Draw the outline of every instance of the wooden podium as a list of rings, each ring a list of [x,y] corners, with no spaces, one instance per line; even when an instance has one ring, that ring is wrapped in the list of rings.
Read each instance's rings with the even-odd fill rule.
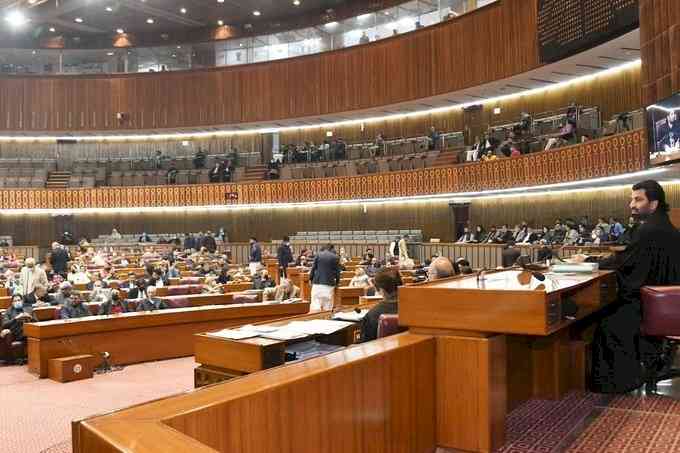
[[[469,451],[489,452],[503,445],[506,413],[528,398],[559,399],[571,389],[585,389],[585,342],[571,339],[590,322],[585,319],[616,298],[616,281],[613,273],[601,271],[593,274],[547,275],[544,282],[540,282],[529,273],[518,271],[503,271],[489,274],[481,281],[475,275],[465,278],[454,278],[399,288],[399,321],[413,333],[435,336],[436,342],[435,374],[436,390],[436,442],[438,446]],[[565,307],[572,303],[579,307],[572,320],[564,316]]]

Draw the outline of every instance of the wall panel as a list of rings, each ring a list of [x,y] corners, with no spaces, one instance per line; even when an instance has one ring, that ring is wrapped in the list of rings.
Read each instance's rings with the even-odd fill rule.
[[[642,86],[642,100],[645,106],[667,97],[680,90],[680,3],[676,0],[640,0],[640,19],[641,53],[643,63]]]
[[[536,6],[533,0],[503,0],[447,22],[400,36],[342,50],[272,62],[196,71],[115,75],[45,76],[0,76],[0,97],[3,107],[0,130],[94,130],[171,128],[284,119],[319,115],[379,106],[436,95],[492,81],[530,70],[539,65],[536,46]],[[114,119],[117,111],[130,114],[130,121],[121,125]],[[45,127],[44,118],[50,118]]]

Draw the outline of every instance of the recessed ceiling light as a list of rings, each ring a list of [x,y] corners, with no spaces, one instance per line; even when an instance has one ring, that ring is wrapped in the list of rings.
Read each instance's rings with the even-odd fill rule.
[[[152,24],[155,22],[153,18],[149,18],[145,21],[147,22],[145,23]]]
[[[77,23],[82,23],[83,21],[83,19],[79,17],[77,17],[73,20]]]
[[[49,30],[50,32],[54,32],[57,30],[53,27],[50,27]]]
[[[32,55],[36,55],[37,53],[37,51],[36,50],[32,50]]]
[[[187,9],[185,8],[181,8],[180,11],[182,14],[186,14],[187,13]]]
[[[181,45],[179,45],[178,44],[177,49],[181,49]]]
[[[116,29],[116,31],[118,34],[122,34],[124,33],[124,29],[120,28]]]
[[[113,8],[109,6],[105,7],[105,10],[108,12],[112,12],[113,10]]]
[[[22,12],[18,11],[13,11],[5,16],[5,20],[12,26],[16,26],[16,27],[24,25],[28,21]]]
[[[217,23],[219,26],[223,26],[224,24],[223,20],[218,20]]]
[[[114,52],[107,52],[108,57],[109,56],[113,56],[114,54]]]
[[[224,3],[224,0],[217,0],[218,3]]]
[[[294,6],[299,6],[301,2],[299,1],[301,0],[294,0],[293,3]]]
[[[257,10],[255,10],[254,12],[253,10],[253,15],[256,16],[260,16],[261,14],[261,12]]]

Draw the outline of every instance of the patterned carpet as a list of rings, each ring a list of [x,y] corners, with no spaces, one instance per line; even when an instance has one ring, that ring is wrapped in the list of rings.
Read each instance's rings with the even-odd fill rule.
[[[70,430],[71,420],[109,411],[191,389],[194,363],[193,358],[187,358],[130,366],[122,371],[68,384],[59,384],[48,379],[39,380],[28,373],[25,367],[0,367],[0,453],[71,453]],[[668,397],[650,396],[626,396],[612,397],[583,393],[573,393],[559,401],[531,400],[518,407],[507,418],[506,444],[496,453],[680,453],[680,400]],[[680,394],[680,384],[674,395]]]

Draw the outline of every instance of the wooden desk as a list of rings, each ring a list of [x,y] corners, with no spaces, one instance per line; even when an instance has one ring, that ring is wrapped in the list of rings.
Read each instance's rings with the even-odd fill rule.
[[[73,453],[133,452],[138,453],[206,453],[227,452],[232,453],[261,452],[355,453],[376,451],[377,446],[385,453],[418,453],[433,452],[435,448],[434,402],[436,397],[434,360],[435,342],[432,337],[407,333],[353,346],[329,355],[255,373],[233,380],[73,423]]]
[[[11,305],[11,301],[12,297],[10,296],[0,296],[0,309],[7,309]]]
[[[359,287],[343,286],[339,286],[336,290],[336,296],[334,302],[336,306],[340,306],[353,305],[359,304],[361,297],[365,295],[365,288]]]
[[[95,316],[70,320],[57,320],[26,324],[24,330],[28,343],[29,371],[43,377],[47,377],[47,361],[52,358],[83,354],[93,354],[96,358],[96,365],[100,364],[100,352],[107,351],[111,354],[111,363],[120,365],[193,355],[193,334],[238,325],[281,318],[287,316],[309,312],[309,303],[300,302],[291,304],[252,304],[200,307],[162,310],[155,312],[137,312],[106,316]]]
[[[436,339],[437,413],[437,446],[468,451],[490,452],[504,443],[505,416],[509,409],[530,398],[559,399],[572,389],[584,390],[585,372],[584,354],[572,354],[575,344],[571,342],[570,331],[580,319],[582,324],[589,322],[586,318],[616,299],[616,282],[614,273],[604,271],[592,274],[550,276],[542,286],[536,280],[527,283],[519,271],[512,270],[488,274],[485,281],[478,282],[476,276],[449,279],[401,287],[399,291],[399,322],[415,333],[434,335]],[[575,320],[567,320],[562,315],[563,306],[568,299],[579,307]]]
[[[309,336],[302,339],[286,341],[257,337],[240,340],[232,340],[212,336],[207,333],[202,333],[194,335],[194,353],[196,362],[207,368],[209,373],[215,376],[223,376],[223,379],[211,379],[211,383],[218,382],[226,379],[275,367],[285,363],[285,354],[286,346],[301,341],[317,340],[324,343],[342,346],[347,346],[357,343],[360,339],[360,322],[352,324],[330,335]],[[265,322],[264,324],[275,326],[282,326],[294,321],[304,321],[318,319],[331,319],[334,313],[354,310],[339,310],[325,311],[299,316],[291,317],[273,322]],[[366,309],[372,308],[375,304],[371,303],[357,308]],[[197,388],[201,386],[196,378],[195,383]]]
[[[270,277],[275,280],[277,286],[280,282],[280,275],[278,261],[276,258],[268,258],[264,259],[264,263]]]
[[[300,267],[289,267],[287,270],[287,274],[288,278],[292,281],[294,285],[300,288],[300,298],[304,300],[309,300],[311,296],[311,287],[309,278],[310,274],[310,270],[308,268]]]

